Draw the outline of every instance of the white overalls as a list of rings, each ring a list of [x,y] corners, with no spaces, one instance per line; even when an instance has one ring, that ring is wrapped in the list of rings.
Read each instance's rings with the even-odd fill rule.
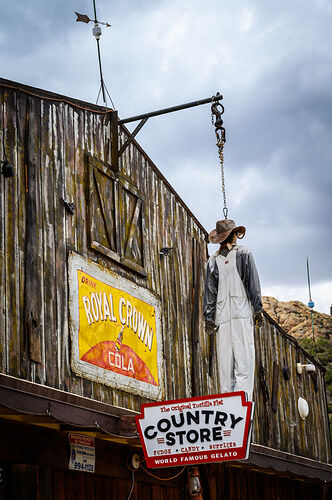
[[[219,276],[215,322],[219,327],[217,333],[217,353],[221,392],[230,392],[242,390],[248,394],[248,399],[252,401],[252,396],[254,380],[255,359],[254,336],[252,313],[252,307],[247,297],[246,291],[237,269],[236,262],[236,253],[237,245],[225,256],[218,254],[216,258]]]

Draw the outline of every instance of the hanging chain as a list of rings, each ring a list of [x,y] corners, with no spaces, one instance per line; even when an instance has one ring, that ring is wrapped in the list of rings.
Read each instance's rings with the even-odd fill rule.
[[[225,219],[227,219],[228,213],[228,211],[226,199],[225,185],[224,172],[224,158],[223,149],[225,141],[222,139],[218,139],[216,144],[218,148],[221,168],[221,182],[222,186],[223,202],[223,211]]]
[[[216,133],[218,152],[220,161],[221,171],[221,180],[223,200],[223,213],[226,220],[229,212],[228,211],[226,199],[225,182],[224,173],[224,156],[223,151],[224,145],[226,141],[226,135],[225,130],[221,116],[224,112],[224,106],[219,102],[213,101],[212,97],[211,113],[211,117],[212,123],[215,127],[215,135]],[[222,109],[218,109],[219,106]]]

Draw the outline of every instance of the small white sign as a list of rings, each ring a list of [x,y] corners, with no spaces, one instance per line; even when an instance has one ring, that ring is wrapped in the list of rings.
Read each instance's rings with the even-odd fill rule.
[[[89,436],[82,435],[70,433],[68,436],[70,445],[70,450],[69,469],[81,471],[95,473],[95,447],[94,438]]]
[[[221,394],[217,395],[170,401],[160,403],[142,404],[141,415],[136,417],[136,422],[142,443],[147,467],[165,467],[204,463],[246,459],[249,453],[251,431],[254,403],[246,400],[245,391]]]

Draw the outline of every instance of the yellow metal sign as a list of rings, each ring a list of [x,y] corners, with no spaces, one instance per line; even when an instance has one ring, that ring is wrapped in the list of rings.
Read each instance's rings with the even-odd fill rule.
[[[79,291],[79,316],[80,320],[79,339],[79,353],[80,359],[109,370],[153,384],[158,386],[156,328],[154,307],[119,289],[112,287],[88,274],[78,270],[77,275]]]
[[[160,378],[161,352],[159,302],[155,295],[120,276],[103,269],[81,257],[74,254],[70,256],[70,280],[71,300],[70,304],[73,345],[72,363],[74,371],[83,376],[123,389],[150,397],[158,398],[161,390]]]

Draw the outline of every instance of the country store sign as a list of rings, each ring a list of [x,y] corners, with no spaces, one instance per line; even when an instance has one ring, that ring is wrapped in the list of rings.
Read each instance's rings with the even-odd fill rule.
[[[146,462],[148,467],[165,467],[204,463],[246,459],[249,452],[254,403],[247,401],[243,391],[217,395],[147,404],[142,404],[142,414],[136,417],[136,422],[144,452]]]
[[[69,257],[70,324],[72,344],[72,369],[76,374],[94,381],[105,384],[153,399],[160,399],[162,395],[162,363],[160,315],[160,303],[158,298],[148,290],[72,252]]]

